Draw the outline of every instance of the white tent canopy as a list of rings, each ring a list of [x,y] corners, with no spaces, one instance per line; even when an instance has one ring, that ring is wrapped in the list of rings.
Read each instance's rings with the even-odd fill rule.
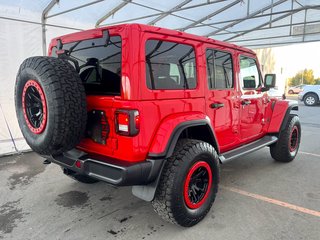
[[[45,54],[49,40],[54,37],[81,30],[102,26],[129,22],[133,22],[154,25],[209,37],[220,40],[227,41],[251,48],[260,48],[298,43],[320,41],[320,0],[188,0],[115,0],[111,1],[107,0],[22,0],[10,1],[0,0],[0,132],[0,155],[28,149],[19,129],[15,115],[14,102],[14,86],[15,76],[22,61],[29,56],[41,55]]]

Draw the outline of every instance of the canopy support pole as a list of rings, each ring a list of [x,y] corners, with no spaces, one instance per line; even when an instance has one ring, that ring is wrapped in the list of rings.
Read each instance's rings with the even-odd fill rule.
[[[55,4],[59,3],[59,0],[51,0],[50,2],[44,10],[43,10],[41,18],[42,32],[42,46],[43,56],[46,56],[47,54],[46,34],[46,22],[47,16],[49,12],[54,6]]]
[[[96,28],[98,28],[101,23],[113,15],[128,4],[129,3],[133,0],[127,0],[125,1],[124,1],[114,8],[109,12],[107,13],[99,19],[97,21],[95,25]]]

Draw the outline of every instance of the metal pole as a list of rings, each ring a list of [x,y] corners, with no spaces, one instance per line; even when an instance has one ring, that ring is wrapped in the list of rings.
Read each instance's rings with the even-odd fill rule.
[[[147,23],[147,25],[155,25],[155,23],[159,21],[169,15],[170,15],[171,12],[177,9],[179,9],[183,6],[186,5],[192,1],[190,0],[186,0],[181,3],[175,6],[169,10],[165,13],[164,13],[153,20]]]
[[[133,0],[126,0],[128,1],[124,1],[118,5],[114,8],[99,19],[97,21],[95,25],[96,28],[99,27],[100,24],[107,19],[113,15],[128,4],[129,3]]]
[[[96,0],[96,1],[81,5],[67,10],[54,14],[50,15],[46,17],[47,19],[53,17],[67,13],[77,10],[79,10],[79,9],[93,5],[97,3],[99,3],[103,1],[106,1],[104,0]]]
[[[0,19],[4,19],[4,20],[20,22],[24,23],[28,23],[38,25],[42,25],[42,23],[40,22],[31,21],[27,20],[17,19],[13,18],[5,17],[0,16]],[[60,25],[50,24],[45,24],[45,26],[47,26],[59,28],[70,29],[70,30],[83,31],[84,29],[69,27]]]
[[[239,37],[254,31],[268,25],[271,23],[276,22],[287,17],[291,15],[291,13],[290,13],[283,15],[279,17],[275,18],[271,21],[269,21],[258,26],[254,28],[248,30],[240,34],[235,35],[235,36],[230,37],[226,39],[223,40],[225,41],[229,41],[231,40]],[[296,9],[292,12],[296,13],[305,9],[306,8],[302,8],[300,9]]]
[[[306,33],[306,27],[307,13],[308,9],[306,9],[305,12],[304,20],[303,31],[302,42],[304,42]]]
[[[270,43],[254,44],[245,44],[239,45],[245,47],[249,47],[253,49],[260,48],[264,48],[274,46],[284,46],[292,44],[303,43],[300,41],[285,41],[281,42],[275,43]],[[308,40],[304,41],[304,43],[313,42],[319,42],[320,40],[318,39],[314,39],[316,40]]]
[[[51,1],[43,11],[42,14],[41,18],[42,32],[42,46],[43,56],[46,56],[47,54],[46,34],[46,18],[49,12],[53,7],[56,3],[59,3],[59,0],[51,0]]]
[[[179,29],[180,31],[184,31],[197,25],[198,24],[203,22],[204,21],[209,19],[214,16],[219,14],[236,5],[242,2],[242,0],[236,0],[225,6],[210,14],[205,16],[200,19],[199,19],[188,25]]]

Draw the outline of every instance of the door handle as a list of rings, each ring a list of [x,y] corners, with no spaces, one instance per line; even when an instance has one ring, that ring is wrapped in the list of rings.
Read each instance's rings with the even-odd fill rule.
[[[209,106],[212,108],[214,108],[218,109],[225,106],[224,105],[223,103],[213,103]]]
[[[250,105],[251,103],[251,101],[249,100],[245,100],[241,101],[241,104],[244,105]]]

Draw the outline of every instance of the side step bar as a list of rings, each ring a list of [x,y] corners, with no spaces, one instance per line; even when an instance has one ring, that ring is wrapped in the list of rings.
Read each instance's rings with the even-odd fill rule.
[[[272,136],[268,135],[256,141],[242,146],[238,148],[224,153],[219,156],[221,163],[225,163],[236,158],[240,157],[240,156],[248,154],[266,146],[268,146],[276,142],[279,139],[275,136]]]

